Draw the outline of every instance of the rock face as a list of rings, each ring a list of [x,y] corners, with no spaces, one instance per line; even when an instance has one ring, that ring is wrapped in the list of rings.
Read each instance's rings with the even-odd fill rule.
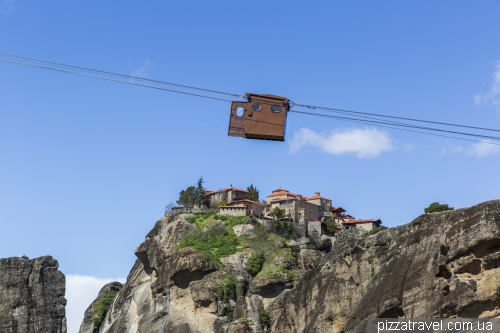
[[[65,302],[65,277],[58,269],[58,262],[50,256],[45,256],[39,258],[28,260],[16,257],[0,259],[0,333],[50,333],[66,333]]]
[[[294,268],[297,273],[275,278],[271,276],[253,279],[243,268],[249,254],[247,249],[221,260],[223,267],[190,247],[179,250],[178,245],[182,237],[194,227],[181,216],[169,224],[166,219],[158,221],[143,243],[136,250],[137,260],[129,275],[126,283],[109,310],[100,331],[109,333],[128,332],[168,332],[191,333],[206,332],[261,333],[270,328],[272,332],[366,332],[366,317],[500,317],[500,201],[490,201],[466,209],[423,215],[408,224],[365,237],[355,228],[341,235],[333,244],[329,253],[320,251],[307,239],[297,239],[289,242],[288,247],[278,251],[274,264],[288,270]],[[227,306],[218,299],[217,290],[227,271],[243,283],[242,296],[232,303],[232,317],[227,312]]]
[[[119,282],[112,282],[105,285],[99,292],[96,298],[86,310],[84,315],[84,319],[80,327],[79,333],[89,332],[93,332],[94,328],[94,324],[91,320],[92,317],[96,315],[96,311],[94,309],[94,304],[104,297],[108,292],[117,292],[124,286]]]
[[[334,244],[331,253],[324,257],[319,265],[307,272],[294,289],[285,291],[268,309],[272,323],[272,332],[366,332],[366,318],[431,317],[473,317],[488,318],[500,316],[500,201],[490,201],[466,209],[423,215],[404,226],[386,230],[367,238],[361,237],[353,230],[340,237]]]
[[[138,258],[128,277],[126,282],[109,310],[99,332],[119,333],[126,332],[213,332],[214,323],[218,317],[216,313],[218,308],[215,299],[215,284],[220,278],[220,269],[216,262],[189,247],[179,251],[178,244],[183,235],[194,227],[180,218],[169,224],[166,219],[159,220],[153,229],[146,237],[146,241],[137,248],[135,252]]]

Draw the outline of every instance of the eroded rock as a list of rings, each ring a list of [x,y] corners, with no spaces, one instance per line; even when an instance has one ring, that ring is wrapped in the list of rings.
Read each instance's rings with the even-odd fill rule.
[[[50,256],[46,256],[29,260],[16,257],[0,259],[0,332],[4,333],[31,332],[43,332],[66,333],[67,329],[66,325],[65,310],[66,301],[65,296],[65,276],[58,269],[58,262]]]
[[[363,237],[361,230],[351,229],[339,236],[331,246],[331,252],[325,254],[328,240],[324,239],[321,247],[306,237],[279,243],[271,261],[266,261],[267,270],[253,278],[243,269],[251,251],[243,247],[239,253],[224,258],[218,263],[189,248],[179,250],[179,240],[194,227],[180,216],[170,223],[161,219],[136,251],[138,258],[107,316],[100,332],[193,332],[244,332],[261,333],[269,323],[272,332],[363,332],[366,328],[366,317],[492,317],[500,315],[500,201],[490,201],[466,209],[423,215],[406,225]],[[241,282],[242,294],[237,301],[223,301],[217,296],[229,272]],[[270,322],[262,325],[259,316],[261,310]]]

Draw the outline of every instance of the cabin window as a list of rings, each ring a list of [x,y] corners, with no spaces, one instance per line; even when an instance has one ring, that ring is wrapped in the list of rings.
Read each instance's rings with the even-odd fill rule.
[[[257,111],[257,112],[262,110],[262,105],[259,103],[254,103],[253,105],[252,103],[252,107],[251,105],[253,111]]]
[[[239,106],[236,110],[236,114],[238,117],[242,117],[244,115],[245,111],[245,109],[244,108],[240,106],[240,108]]]
[[[282,107],[279,105],[272,105],[271,107],[271,111],[275,113],[277,113],[281,112]]]

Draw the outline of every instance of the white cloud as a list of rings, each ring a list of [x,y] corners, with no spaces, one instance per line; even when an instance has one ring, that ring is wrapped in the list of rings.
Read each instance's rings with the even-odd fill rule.
[[[134,70],[133,71],[131,75],[137,77],[141,78],[145,78],[148,76],[148,72],[152,70],[154,70],[153,65],[153,63],[147,58],[145,58],[142,62],[142,66],[139,67]]]
[[[457,145],[450,143],[447,139],[446,146],[441,149],[440,155],[447,155],[451,154],[452,155],[460,153],[464,151],[464,149],[461,145]]]
[[[100,279],[95,277],[78,275],[66,275],[66,298],[67,300],[66,313],[68,333],[77,333],[83,320],[85,309],[93,302],[101,288],[106,284],[110,282],[117,281],[124,283],[126,279],[125,278],[111,279]]]
[[[481,105],[482,101],[482,97],[481,94],[475,94],[474,97],[474,103],[477,105]]]
[[[495,68],[495,72],[493,74],[493,79],[492,86],[489,92],[482,94],[474,94],[474,100],[475,104],[480,105],[485,104],[494,106],[500,113],[500,60],[494,63]]]
[[[492,142],[489,140],[482,140],[482,142],[477,143],[473,144],[471,149],[466,153],[469,155],[474,155],[478,157],[485,157],[489,155],[495,154],[500,152],[500,146],[498,145],[492,144],[488,142]]]
[[[336,155],[341,154],[353,154],[360,158],[370,158],[375,157],[382,153],[393,149],[393,144],[387,133],[378,130],[374,128],[354,129],[348,129],[341,131],[334,131],[329,134],[318,134],[307,128],[303,128],[296,132],[289,145],[290,153],[294,153],[303,148],[309,146],[318,148],[323,152]]]
[[[404,150],[408,151],[412,151],[416,149],[416,145],[412,143],[400,143],[400,145],[402,145],[404,149]]]

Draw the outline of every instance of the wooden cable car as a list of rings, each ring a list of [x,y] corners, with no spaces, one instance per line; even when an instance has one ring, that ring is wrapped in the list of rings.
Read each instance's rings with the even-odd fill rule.
[[[286,118],[290,107],[288,98],[267,94],[257,94],[246,93],[247,102],[232,101],[228,132],[228,136],[243,137],[249,139],[284,141],[285,137]]]

